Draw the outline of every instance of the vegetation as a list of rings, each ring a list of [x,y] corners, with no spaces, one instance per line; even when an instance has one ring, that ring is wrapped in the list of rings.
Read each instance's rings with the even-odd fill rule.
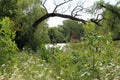
[[[59,25],[58,27],[54,27],[50,28],[48,32],[50,33],[48,34],[50,38],[51,43],[55,42],[59,43],[68,42],[72,41],[73,39],[76,40],[76,41],[82,39],[80,38],[84,36],[84,30],[82,24],[78,23],[77,21],[69,20],[65,20],[64,22],[63,20],[63,25]]]
[[[14,39],[15,35],[15,32],[11,30],[12,21],[11,23],[9,19],[10,18],[4,18],[0,23],[0,28],[1,26],[0,33],[0,62],[1,68],[0,69],[3,75],[4,72],[9,72],[10,74],[11,70],[11,69],[14,65],[15,62],[16,64],[16,59],[15,55],[17,52],[17,47],[15,43],[12,39]],[[5,66],[6,66],[6,68],[2,68]]]
[[[0,17],[0,80],[119,80],[120,78],[120,26],[119,28],[120,22],[120,14],[119,9],[120,11],[119,1],[114,5],[106,3],[102,0],[95,3],[91,9],[87,9],[82,6],[76,5],[74,9],[72,10],[71,15],[68,15],[60,13],[58,8],[70,2],[75,0],[65,0],[62,2],[53,2],[56,6],[52,13],[48,13],[48,11],[45,5],[47,0],[39,0],[41,1],[35,0],[0,0],[0,12],[1,10]],[[47,24],[47,18],[57,16],[70,19],[63,21],[63,25],[59,25],[55,27],[50,28]],[[88,20],[81,19],[77,17],[78,13],[81,8],[90,13],[97,16],[97,18],[92,18]],[[58,47],[46,47],[44,45],[49,43],[66,43],[66,46],[62,47],[62,50]],[[102,12],[98,14],[99,9]],[[68,10],[70,8],[70,4],[69,6]],[[64,13],[64,8],[63,11]]]

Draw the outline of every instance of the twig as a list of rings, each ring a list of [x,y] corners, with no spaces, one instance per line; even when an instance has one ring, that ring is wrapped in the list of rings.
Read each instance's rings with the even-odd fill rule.
[[[47,8],[46,9],[45,4],[47,0],[43,0],[45,1],[42,3],[42,5],[44,8],[46,12],[47,13],[48,13]]]
[[[64,4],[69,2],[73,0],[69,0],[64,2],[62,4],[61,2],[58,6],[57,4],[53,11],[53,13],[55,13],[58,7],[59,7]]]

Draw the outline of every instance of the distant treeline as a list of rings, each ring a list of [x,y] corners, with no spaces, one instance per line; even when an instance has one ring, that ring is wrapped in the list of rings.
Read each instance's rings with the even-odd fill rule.
[[[48,30],[48,34],[50,39],[50,43],[64,43],[72,41],[74,42],[75,40],[75,42],[80,40],[82,36],[83,38],[84,34],[84,30],[81,23],[77,22],[78,21],[69,20],[65,20],[64,22],[63,20],[63,25],[60,25],[56,27],[50,27]]]

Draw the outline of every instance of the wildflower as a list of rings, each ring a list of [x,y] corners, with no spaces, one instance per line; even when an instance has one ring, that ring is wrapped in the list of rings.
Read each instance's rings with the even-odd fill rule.
[[[82,77],[86,75],[90,75],[90,73],[88,72],[83,72],[85,73],[81,74],[81,78]]]
[[[43,67],[44,65],[45,64],[41,64],[40,67]]]
[[[2,64],[1,67],[4,67],[5,65],[6,64]]]
[[[116,69],[120,69],[120,66],[116,66]]]
[[[49,73],[52,73],[52,70],[49,70]]]
[[[100,80],[98,79],[93,79],[96,80]]]
[[[46,70],[49,69],[45,67],[44,69]]]
[[[44,75],[40,74],[39,73],[38,78],[40,78]]]
[[[3,79],[5,78],[3,74],[1,77],[0,75],[0,80],[5,80]]]
[[[102,36],[96,36],[100,38]]]
[[[60,79],[62,77],[58,76],[57,75],[57,79]]]
[[[101,71],[105,69],[101,67],[99,68]]]
[[[38,67],[41,67],[41,65],[39,64],[35,65]]]

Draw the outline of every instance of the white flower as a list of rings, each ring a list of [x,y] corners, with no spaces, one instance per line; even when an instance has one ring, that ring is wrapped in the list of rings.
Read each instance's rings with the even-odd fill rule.
[[[5,65],[6,64],[2,64],[1,67],[4,67]]]
[[[85,73],[81,74],[81,78],[82,77],[86,75],[90,75],[90,73],[88,72],[83,72]]]
[[[119,70],[120,66],[116,66],[117,70],[118,68]]]
[[[101,71],[105,69],[101,67],[100,68]]]
[[[40,74],[39,73],[38,78],[40,78],[44,75]]]
[[[5,80],[3,79],[5,78],[3,74],[1,77],[0,75],[0,80]]]
[[[57,79],[60,79],[62,77],[58,76],[57,75]]]
[[[49,70],[49,73],[52,73],[52,70]]]
[[[49,69],[45,67],[44,69],[46,70]]]
[[[98,36],[96,37],[100,37],[102,36]]]

